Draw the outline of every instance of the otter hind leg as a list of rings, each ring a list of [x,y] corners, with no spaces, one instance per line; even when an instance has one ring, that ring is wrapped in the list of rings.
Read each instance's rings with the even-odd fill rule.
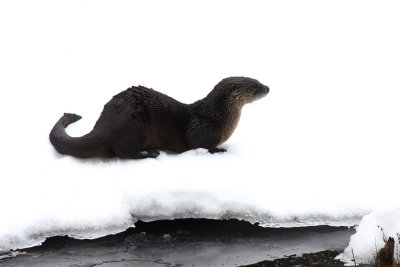
[[[222,153],[227,152],[227,150],[223,148],[219,148],[216,147],[208,149],[208,152],[211,154],[218,153]]]
[[[155,149],[152,149],[148,150],[140,151],[139,153],[142,157],[140,158],[155,158],[159,156],[160,152],[160,151]]]
[[[119,142],[118,144],[114,144],[112,148],[113,154],[117,157],[118,157],[122,159],[134,159],[143,158],[140,156],[140,152],[137,147],[138,146],[133,146],[126,143]]]
[[[159,157],[160,151],[158,150],[144,150],[142,151],[121,151],[115,152],[116,156],[122,159],[137,159],[156,158],[158,155]]]
[[[143,150],[140,149],[140,143],[139,138],[132,137],[130,138],[121,138],[112,146],[112,150],[115,156],[120,158],[123,159],[135,159],[156,158],[160,153],[160,151],[155,149],[151,149]]]

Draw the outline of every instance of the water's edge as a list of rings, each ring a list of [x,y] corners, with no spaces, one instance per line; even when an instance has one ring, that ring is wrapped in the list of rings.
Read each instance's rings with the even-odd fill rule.
[[[56,266],[94,266],[107,263],[107,266],[161,266],[206,266],[211,265],[224,266],[244,266],[261,262],[273,261],[282,258],[300,256],[305,253],[313,253],[325,251],[341,252],[348,245],[351,235],[356,232],[352,227],[329,226],[325,225],[288,228],[266,228],[259,225],[235,219],[223,220],[201,219],[176,219],[174,220],[161,220],[149,222],[137,221],[134,226],[120,233],[95,239],[77,239],[66,236],[56,236],[48,238],[39,246],[14,250],[0,256],[0,266],[23,266],[29,263],[29,266]]]

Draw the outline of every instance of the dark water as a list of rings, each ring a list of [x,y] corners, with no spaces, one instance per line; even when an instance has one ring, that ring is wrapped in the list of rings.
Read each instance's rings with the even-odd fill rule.
[[[283,258],[293,260],[305,253],[312,253],[324,251],[325,254],[317,254],[321,259],[334,261],[334,257],[348,245],[350,237],[355,231],[347,227],[339,227],[323,226],[288,228],[265,228],[239,220],[180,219],[149,222],[137,222],[134,227],[118,234],[91,240],[80,240],[64,236],[50,237],[40,246],[16,250],[10,253],[10,257],[4,255],[0,262],[0,266],[80,266],[84,267],[93,266],[108,266],[112,267],[133,266],[143,267],[152,266],[244,266],[257,263],[261,266],[292,266],[290,265],[266,265],[278,261]],[[306,255],[306,264],[310,260]]]

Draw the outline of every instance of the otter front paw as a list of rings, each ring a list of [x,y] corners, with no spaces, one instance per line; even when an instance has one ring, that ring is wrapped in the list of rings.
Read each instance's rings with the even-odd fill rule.
[[[223,148],[219,148],[215,147],[215,148],[208,149],[208,152],[212,154],[217,153],[222,153],[227,152],[227,150]]]

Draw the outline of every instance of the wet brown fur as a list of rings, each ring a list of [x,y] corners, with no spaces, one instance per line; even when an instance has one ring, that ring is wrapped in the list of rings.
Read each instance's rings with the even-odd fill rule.
[[[225,151],[216,147],[225,142],[232,134],[238,123],[243,105],[265,96],[269,91],[268,87],[254,79],[243,77],[232,77],[221,80],[206,97],[191,104],[184,104],[164,94],[142,86],[132,87],[116,95],[105,105],[101,115],[90,133],[81,137],[71,137],[66,134],[65,129],[68,125],[80,119],[80,115],[66,113],[57,122],[50,133],[50,141],[59,153],[71,155],[81,158],[98,157],[140,158],[155,157],[159,156],[159,150],[165,150],[179,153],[196,148],[207,148],[211,153]]]

